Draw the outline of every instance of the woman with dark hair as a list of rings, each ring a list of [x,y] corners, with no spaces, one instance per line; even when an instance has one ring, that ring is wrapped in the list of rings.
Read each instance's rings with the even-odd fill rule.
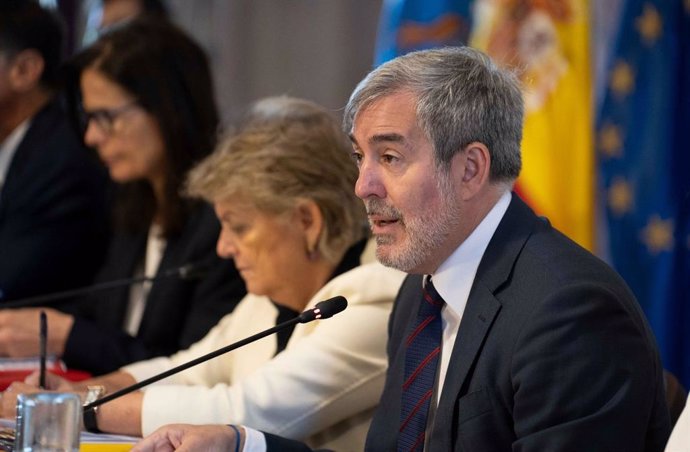
[[[231,262],[222,260],[215,255],[215,241],[221,228],[210,207],[203,202],[182,198],[180,189],[188,170],[213,150],[217,136],[218,118],[207,60],[203,51],[181,31],[166,21],[139,19],[107,34],[75,58],[73,67],[80,89],[85,143],[96,149],[116,185],[114,212],[115,231],[106,260],[97,280],[108,281],[136,276],[164,275],[181,266],[201,262],[207,273],[201,278],[170,277],[139,285],[97,293],[87,299],[77,300],[67,309],[72,315],[49,309],[49,351],[63,358],[68,366],[101,374],[133,361],[170,353],[190,345],[200,338],[224,315],[231,311],[246,290]],[[37,354],[37,334],[16,334],[13,338],[16,355]],[[35,328],[38,309],[11,311],[18,329]]]
[[[117,219],[121,226],[131,230],[147,227],[156,215],[165,236],[179,232],[193,202],[180,196],[180,185],[190,167],[213,150],[217,137],[218,115],[214,102],[211,78],[205,54],[195,43],[174,26],[162,21],[140,19],[103,37],[73,60],[79,76],[86,144],[95,148],[109,169],[112,179],[121,183],[121,195]],[[135,159],[146,159],[151,168],[137,166]],[[140,125],[141,129],[133,130],[129,125]]]

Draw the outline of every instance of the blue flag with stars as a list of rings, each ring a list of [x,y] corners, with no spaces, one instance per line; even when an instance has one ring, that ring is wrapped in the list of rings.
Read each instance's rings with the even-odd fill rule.
[[[467,42],[470,30],[470,6],[471,0],[384,0],[381,11],[376,48],[375,62],[377,66],[384,62],[410,51],[449,45],[461,45]]]
[[[597,125],[597,148],[601,195],[606,204],[604,221],[608,237],[609,255],[612,263],[632,288],[644,310],[654,331],[661,351],[664,367],[676,374],[687,388],[690,384],[690,0],[627,0],[615,52],[610,69],[607,90]]]

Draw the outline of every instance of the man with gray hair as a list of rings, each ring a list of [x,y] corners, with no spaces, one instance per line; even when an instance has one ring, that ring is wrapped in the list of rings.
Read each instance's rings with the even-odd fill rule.
[[[640,308],[624,281],[607,265],[551,227],[510,190],[519,173],[523,104],[519,84],[511,74],[499,69],[483,53],[467,48],[448,48],[410,53],[374,69],[356,88],[346,108],[344,122],[353,144],[353,156],[360,170],[355,192],[365,203],[380,262],[410,273],[399,292],[390,321],[388,349],[389,366],[384,392],[369,431],[366,449],[372,451],[474,451],[497,450],[546,451],[662,451],[671,429],[662,380],[663,372],[654,339]],[[298,450],[279,445],[276,438],[267,436],[268,450]],[[183,440],[199,439],[193,430],[184,430]]]
[[[389,367],[385,389],[367,439],[367,450],[539,450],[635,451],[662,450],[670,430],[663,385],[663,372],[654,339],[636,300],[618,274],[535,215],[510,189],[519,173],[523,105],[518,83],[512,75],[497,68],[484,54],[469,48],[449,48],[408,54],[378,68],[366,77],[353,93],[345,113],[345,126],[350,134],[360,171],[355,193],[365,202],[377,246],[377,256],[383,263],[410,273],[398,296],[390,324]]]

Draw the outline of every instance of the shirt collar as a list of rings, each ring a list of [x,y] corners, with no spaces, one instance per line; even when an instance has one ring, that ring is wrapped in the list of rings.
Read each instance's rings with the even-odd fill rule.
[[[485,217],[464,242],[441,264],[436,272],[432,275],[434,287],[444,300],[449,308],[461,315],[464,310],[479,264],[488,245],[500,222],[508,208],[512,195],[510,191],[506,191]]]

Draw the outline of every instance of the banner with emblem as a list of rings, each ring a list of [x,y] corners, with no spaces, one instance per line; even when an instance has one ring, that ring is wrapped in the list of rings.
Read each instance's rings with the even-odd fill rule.
[[[385,0],[382,7],[375,62],[379,64],[398,55],[414,50],[447,45],[470,44],[488,53],[500,64],[518,71],[526,88],[525,95],[527,112],[522,150],[523,168],[516,189],[537,213],[546,216],[556,227],[587,248],[593,249],[593,189],[594,185],[592,95],[589,56],[588,1],[576,0],[431,0]]]
[[[526,112],[522,150],[523,168],[516,187],[518,192],[538,214],[548,217],[554,226],[591,251],[594,244],[594,202],[593,102],[589,45],[589,2],[582,0],[476,0],[475,17],[470,44],[484,51],[500,64],[517,70],[523,84]]]
[[[600,117],[597,122],[597,153],[601,183],[601,195],[606,203],[604,223],[608,237],[608,254],[614,266],[632,288],[643,307],[655,333],[661,350],[664,366],[674,372],[686,386],[690,384],[690,266],[690,121],[690,0],[627,0]]]
[[[378,65],[397,56],[416,50],[447,45],[459,45],[467,43],[470,27],[470,0],[384,0],[382,5],[376,47],[375,64]]]
[[[632,288],[648,318],[660,345],[664,366],[674,372],[686,386],[690,386],[690,263],[690,72],[690,0],[625,0],[617,3],[622,5],[618,36],[608,57],[611,62],[598,118],[595,122],[590,46],[591,2],[583,0],[385,0],[380,25],[377,64],[411,50],[468,42],[490,54],[500,64],[520,71],[524,85],[527,111],[523,147],[523,170],[516,188],[522,197],[539,213],[548,217],[557,228],[610,262]],[[595,209],[598,216],[594,227]]]

